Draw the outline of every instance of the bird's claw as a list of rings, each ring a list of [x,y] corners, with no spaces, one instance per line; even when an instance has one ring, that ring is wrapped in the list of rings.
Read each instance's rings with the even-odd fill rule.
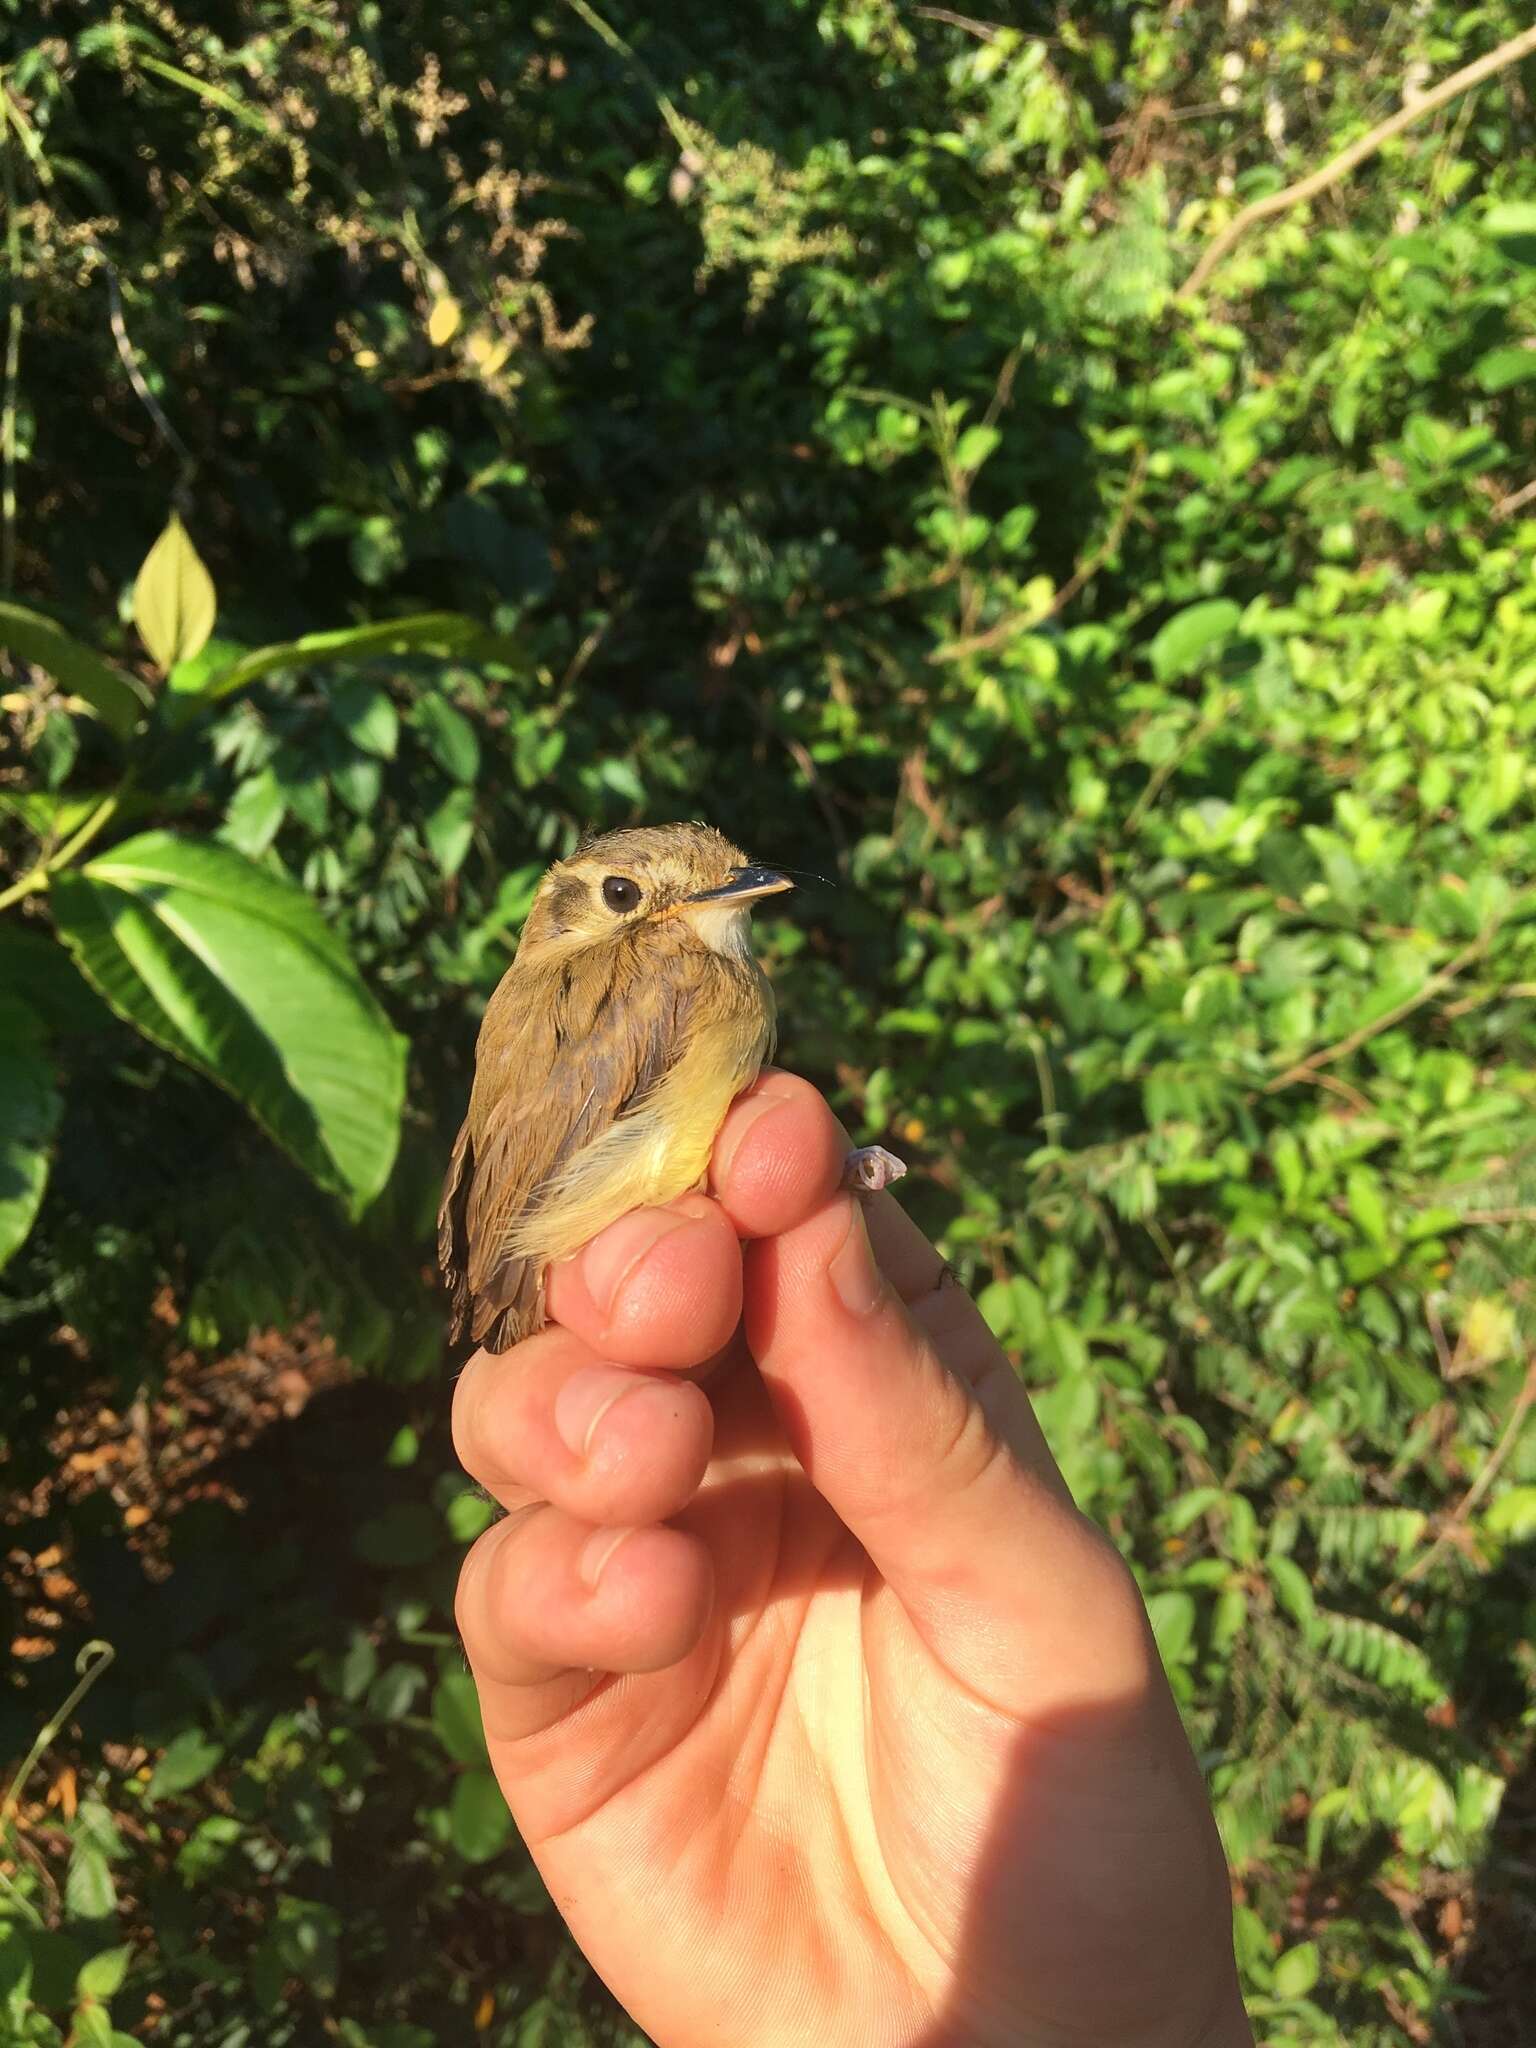
[[[883,1190],[907,1174],[906,1164],[885,1148],[877,1145],[857,1148],[849,1152],[844,1161],[841,1185],[848,1190],[873,1193]]]

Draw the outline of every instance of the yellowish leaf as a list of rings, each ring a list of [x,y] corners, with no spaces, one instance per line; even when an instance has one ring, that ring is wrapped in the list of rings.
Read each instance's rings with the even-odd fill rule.
[[[457,332],[462,322],[462,310],[458,301],[450,295],[442,295],[435,300],[430,310],[427,323],[428,340],[436,347],[445,347]]]
[[[472,331],[465,342],[465,353],[479,374],[486,377],[493,376],[506,362],[512,351],[512,339],[485,326],[479,326]]]
[[[1462,1320],[1460,1349],[1468,1369],[1494,1365],[1509,1357],[1514,1349],[1517,1335],[1516,1317],[1507,1303],[1495,1297],[1478,1297],[1471,1302]]]
[[[215,622],[217,603],[213,582],[177,514],[173,514],[143,563],[133,589],[133,622],[154,661],[163,673],[196,655],[209,639]]]

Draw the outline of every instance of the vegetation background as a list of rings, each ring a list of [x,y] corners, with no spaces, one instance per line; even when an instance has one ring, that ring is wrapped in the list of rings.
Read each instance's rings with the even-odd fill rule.
[[[483,1001],[504,966],[538,869],[586,828],[698,815],[819,878],[760,930],[782,1002],[783,1057],[916,1168],[905,1187],[1013,1351],[1078,1496],[1133,1560],[1211,1786],[1234,1871],[1239,1956],[1260,2039],[1277,2044],[1513,2043],[1536,1978],[1536,1595],[1536,754],[1536,61],[1523,0],[1024,1],[969,13],[893,0],[548,0],[542,5],[0,0],[6,273],[0,523],[0,1304],[7,1669],[0,1706],[0,2026],[16,2041],[405,2048],[634,2042],[551,1915],[489,1776],[449,1607],[457,1559],[487,1513],[454,1473],[429,1224]],[[1417,117],[1311,200],[1281,205],[1188,286],[1223,226],[1407,106]],[[1529,54],[1428,110],[1426,87],[1518,36]]]

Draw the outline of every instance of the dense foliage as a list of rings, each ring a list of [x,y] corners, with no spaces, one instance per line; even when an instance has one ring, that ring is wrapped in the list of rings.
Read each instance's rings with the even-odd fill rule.
[[[1261,2039],[1306,2044],[1511,2039],[1501,1992],[1536,1960],[1536,1912],[1514,1879],[1536,1702],[1530,1551],[1536,1532],[1536,1084],[1536,62],[1428,114],[1316,199],[1254,228],[1196,293],[1176,290],[1236,208],[1303,175],[1426,85],[1526,28],[1520,4],[1032,5],[969,15],[883,0],[771,0],[756,9],[553,0],[545,11],[250,0],[5,5],[4,728],[0,749],[0,1306],[12,1652],[0,1745],[22,1765],[0,1809],[0,2001],[19,2040],[223,2044],[337,2039],[352,2048],[636,2039],[594,1993],[509,1834],[448,1617],[455,1560],[486,1512],[453,1475],[428,1227],[475,1030],[541,865],[588,827],[701,814],[809,879],[788,915],[758,922],[780,995],[783,1056],[917,1169],[904,1186],[1015,1354],[1078,1496],[1134,1561],[1213,1790],[1235,1877],[1239,1955]],[[282,1385],[320,1386],[295,1418],[219,1436],[230,1373]]]

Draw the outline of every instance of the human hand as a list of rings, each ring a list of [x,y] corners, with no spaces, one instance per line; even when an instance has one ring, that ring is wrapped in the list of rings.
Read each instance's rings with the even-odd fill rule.
[[[454,1400],[455,1439],[464,1465],[508,1511],[466,1559],[457,1608],[496,1772],[522,1834],[577,1942],[637,2022],[664,2048],[979,2048],[1252,2048],[1232,1965],[1228,1879],[1208,1805],[1129,1572],[1106,1538],[1076,1511],[1017,1380],[974,1306],[891,1196],[863,1202],[836,1189],[846,1138],[809,1085],[772,1071],[733,1107],[715,1148],[711,1192],[623,1218],[550,1276],[551,1325],[507,1354],[472,1358]]]

